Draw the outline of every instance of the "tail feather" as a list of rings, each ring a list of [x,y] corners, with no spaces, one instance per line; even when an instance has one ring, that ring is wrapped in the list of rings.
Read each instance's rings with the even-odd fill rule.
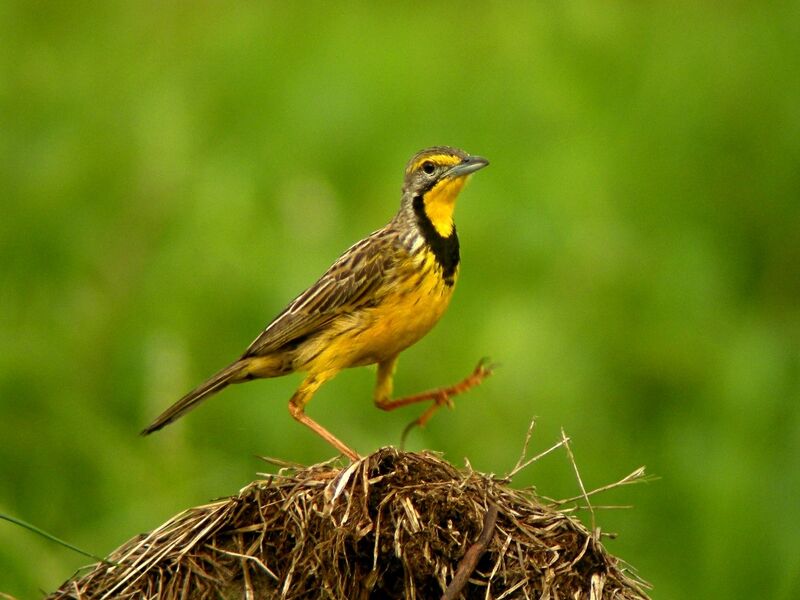
[[[160,429],[178,419],[208,397],[218,392],[231,384],[243,380],[247,371],[247,364],[246,360],[240,360],[228,366],[188,393],[162,413],[155,421],[142,431],[141,435],[147,435]]]

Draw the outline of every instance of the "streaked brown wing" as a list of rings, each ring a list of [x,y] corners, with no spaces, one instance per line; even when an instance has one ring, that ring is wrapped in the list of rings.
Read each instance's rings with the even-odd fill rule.
[[[339,315],[353,311],[374,301],[374,293],[383,281],[386,274],[392,267],[396,258],[393,246],[396,242],[395,237],[381,229],[351,247],[326,271],[318,281],[292,301],[249,346],[242,357],[268,354],[299,341],[323,328]]]

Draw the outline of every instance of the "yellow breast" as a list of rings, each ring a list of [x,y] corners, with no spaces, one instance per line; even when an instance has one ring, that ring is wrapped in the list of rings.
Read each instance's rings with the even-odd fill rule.
[[[419,253],[404,270],[386,282],[387,286],[376,305],[342,317],[331,329],[330,347],[319,356],[320,362],[332,367],[344,368],[380,362],[397,354],[418,341],[437,323],[448,307],[455,286],[445,284],[432,253],[426,250]]]

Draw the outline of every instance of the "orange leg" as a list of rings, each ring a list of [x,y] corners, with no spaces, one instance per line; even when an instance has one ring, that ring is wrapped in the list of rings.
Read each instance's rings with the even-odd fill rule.
[[[407,425],[401,436],[401,443],[404,443],[406,437],[410,430],[417,426],[423,427],[431,418],[439,408],[445,405],[452,406],[451,398],[468,390],[478,385],[487,377],[492,374],[492,366],[486,364],[486,359],[481,360],[470,375],[456,384],[397,399],[392,399],[393,383],[393,376],[397,360],[397,355],[379,364],[374,397],[375,405],[382,410],[389,411],[412,404],[427,401],[433,401],[432,405],[425,410],[419,417]]]
[[[294,419],[308,427],[343,454],[353,461],[359,460],[360,456],[326,429],[306,415],[304,411],[307,404],[311,399],[318,388],[326,381],[333,377],[335,372],[320,374],[310,375],[304,380],[289,402],[289,411]]]

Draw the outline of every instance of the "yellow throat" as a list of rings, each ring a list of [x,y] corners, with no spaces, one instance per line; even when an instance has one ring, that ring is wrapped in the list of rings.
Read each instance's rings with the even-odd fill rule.
[[[464,186],[468,176],[452,178],[445,178],[424,194],[424,210],[439,235],[446,237],[450,236],[454,227],[453,215],[456,198]]]

